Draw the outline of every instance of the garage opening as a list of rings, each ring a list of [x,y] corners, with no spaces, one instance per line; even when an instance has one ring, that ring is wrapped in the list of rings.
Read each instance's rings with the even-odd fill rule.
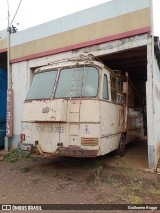
[[[141,107],[141,111],[143,114],[144,135],[143,145],[142,143],[136,143],[136,145],[132,147],[132,145],[127,145],[130,146],[128,151],[132,150],[133,152],[132,148],[135,149],[136,154],[138,154],[140,158],[141,156],[142,158],[142,153],[145,154],[145,160],[147,165],[147,122],[146,101],[146,91],[147,71],[147,46],[141,46],[141,47],[129,49],[127,50],[101,56],[99,58],[104,64],[108,66],[113,70],[119,70],[123,72],[127,72],[129,76],[135,87],[137,95],[141,101],[142,105]],[[137,150],[136,148],[137,145]]]
[[[0,53],[0,149],[4,149],[4,141],[6,134],[6,111],[7,95],[7,52],[3,52],[5,53]]]

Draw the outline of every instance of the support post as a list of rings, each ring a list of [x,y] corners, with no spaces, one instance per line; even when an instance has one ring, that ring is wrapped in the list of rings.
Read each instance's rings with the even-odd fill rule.
[[[146,95],[147,113],[147,124],[148,142],[148,165],[150,169],[156,169],[156,154],[155,145],[154,126],[154,104],[154,84],[153,75],[154,71],[153,66],[153,57],[154,51],[153,40],[153,36],[149,36],[151,37],[148,37],[147,51],[147,74],[146,91]]]

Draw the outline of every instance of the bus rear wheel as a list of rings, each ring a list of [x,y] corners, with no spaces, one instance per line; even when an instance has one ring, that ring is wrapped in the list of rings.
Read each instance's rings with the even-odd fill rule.
[[[119,146],[116,152],[117,155],[124,156],[125,152],[126,140],[126,136],[123,134],[122,134],[119,142]]]

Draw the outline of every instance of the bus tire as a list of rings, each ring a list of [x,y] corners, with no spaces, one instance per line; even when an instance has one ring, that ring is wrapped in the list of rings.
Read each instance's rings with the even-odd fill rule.
[[[126,137],[125,134],[122,134],[120,138],[119,145],[116,153],[118,154],[116,155],[124,156],[125,152],[126,141]]]

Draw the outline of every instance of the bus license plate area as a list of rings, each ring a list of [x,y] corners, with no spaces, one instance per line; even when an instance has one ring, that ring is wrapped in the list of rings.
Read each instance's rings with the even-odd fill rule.
[[[49,133],[60,134],[64,134],[64,127],[63,126],[59,126],[55,125],[57,126],[51,124],[49,125],[41,124],[43,125],[38,125],[34,128],[36,128],[35,131],[41,133]]]

